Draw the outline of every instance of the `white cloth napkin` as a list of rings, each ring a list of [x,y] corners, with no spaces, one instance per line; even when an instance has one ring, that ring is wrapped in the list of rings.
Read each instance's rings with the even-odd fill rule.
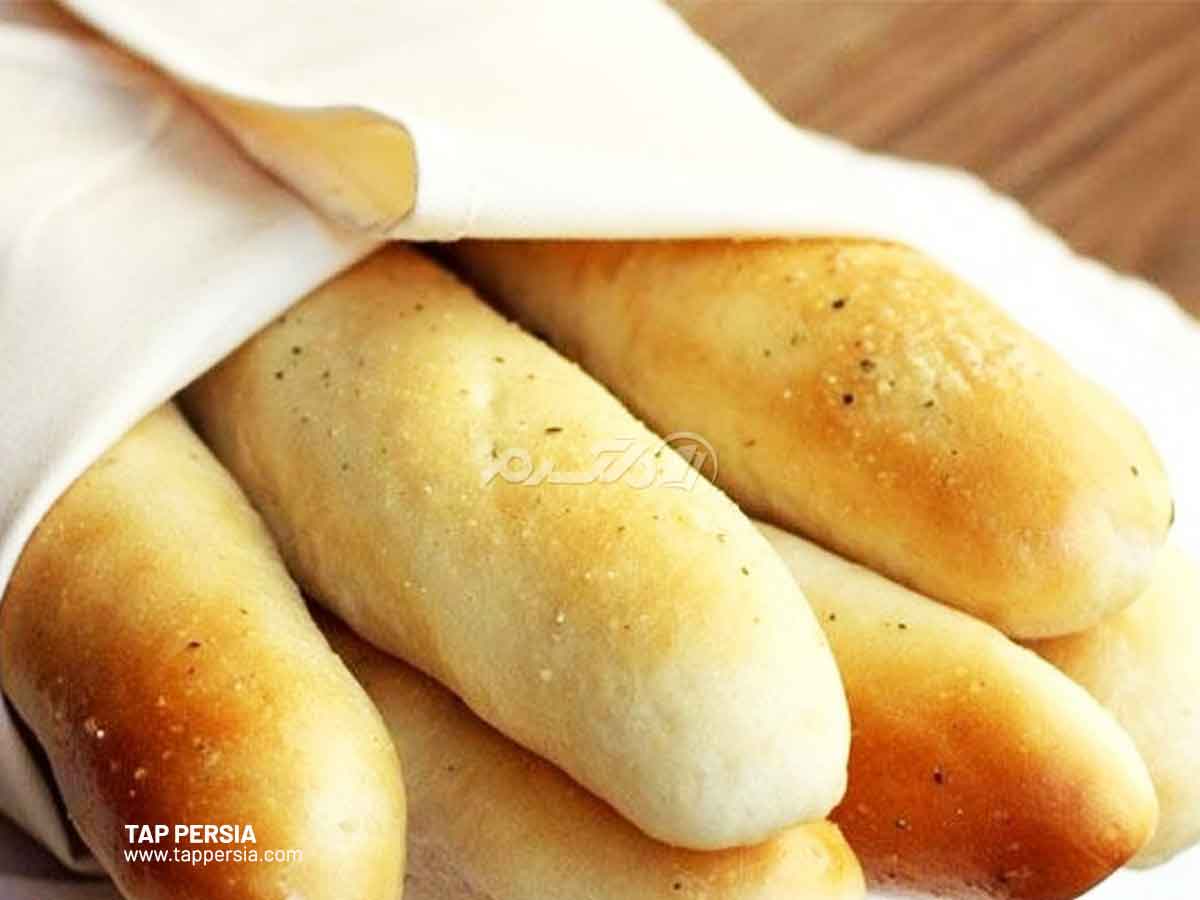
[[[1077,257],[1018,208],[964,173],[872,156],[792,127],[774,114],[715,52],[693,37],[670,11],[648,0],[574,2],[241,0],[237,5],[169,0],[72,0],[66,5],[179,80],[254,156],[346,228],[331,226],[246,160],[163,79],[71,27],[4,25],[3,20],[49,18],[11,0],[0,8],[0,547],[0,589],[35,523],[66,485],[130,425],[317,283],[367,253],[381,237],[448,240],[464,235],[604,237],[844,233],[882,236],[913,243],[980,286],[1090,375],[1111,387],[1143,418],[1167,460],[1179,501],[1176,540],[1200,553],[1200,423],[1194,414],[1200,377],[1200,330],[1158,291]],[[66,862],[85,865],[19,733],[0,715],[0,807]],[[1154,874],[1113,878],[1096,896],[1184,897],[1165,885],[1200,880],[1196,854]]]

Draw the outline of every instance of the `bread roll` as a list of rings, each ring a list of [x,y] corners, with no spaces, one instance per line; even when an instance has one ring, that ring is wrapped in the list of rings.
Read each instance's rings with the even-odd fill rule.
[[[1082,634],[1031,643],[1033,649],[1087,689],[1102,704],[1113,713],[1134,740],[1147,766],[1158,796],[1160,815],[1154,838],[1132,861],[1138,867],[1157,865],[1200,840],[1200,574],[1195,563],[1179,549],[1168,544],[1148,590],[1127,609]]]
[[[826,239],[805,241],[583,242],[466,242],[449,251],[474,282],[607,385],[660,432],[683,428],[704,435],[718,450],[720,483],[747,511],[796,531],[1018,637],[1042,637],[1082,630],[1129,603],[1143,590],[1172,514],[1162,465],[1139,425],[1108,394],[1087,381],[975,291],[910,248],[879,242]]]
[[[172,406],[153,413],[78,479],[44,518],[23,552],[0,607],[0,671],[5,691],[45,749],[69,814],[89,847],[129,900],[397,900],[403,877],[405,805],[397,755],[376,710],[317,630],[257,514]],[[176,825],[251,826],[255,841],[207,844],[174,841]],[[255,850],[261,858],[192,864],[182,853]],[[125,825],[168,826],[171,834],[155,843],[130,841]],[[180,850],[181,860],[135,861],[125,851]],[[298,850],[303,858],[267,863],[262,857],[273,850]]]
[[[1146,843],[1155,827],[1157,805],[1151,780],[1130,738],[1088,694],[1047,663],[986,624],[927,599],[782,531],[763,525],[763,531],[793,571],[826,629],[845,680],[853,726],[849,787],[834,815],[873,883],[962,898],[1019,898],[1045,900],[1076,897],[1126,862]]]
[[[404,663],[375,650],[326,615],[317,618],[333,646],[378,706],[403,758],[410,805],[408,900],[469,900],[538,900],[704,898],[708,900],[838,900],[863,896],[862,870],[836,827],[826,822],[794,827],[764,845],[708,853],[677,849],[650,839],[552,765],[516,745],[478,719],[449,692]]]
[[[445,270],[411,249],[390,247],[308,297],[186,392],[186,404],[218,455],[235,472],[276,534],[290,567],[308,593],[344,618],[356,632],[439,680],[500,731],[552,761],[659,840],[700,850],[757,843],[795,822],[820,820],[843,793],[849,729],[841,684],[826,640],[784,565],[730,500],[699,478],[690,490],[637,479],[576,478],[596,469],[596,446],[619,438],[646,449],[641,461],[653,467],[684,471],[686,464],[575,366],[496,314]],[[497,467],[514,452],[526,453],[542,484],[495,475]]]

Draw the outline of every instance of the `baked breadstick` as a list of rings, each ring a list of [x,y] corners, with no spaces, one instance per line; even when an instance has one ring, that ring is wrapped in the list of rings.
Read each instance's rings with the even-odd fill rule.
[[[1031,643],[1030,647],[1087,689],[1128,730],[1147,765],[1157,793],[1160,812],[1155,836],[1131,863],[1140,867],[1158,865],[1200,840],[1200,574],[1195,563],[1180,550],[1168,544],[1148,590],[1127,609],[1082,634]]]
[[[46,515],[24,550],[0,607],[0,671],[5,691],[46,751],[68,812],[88,846],[129,900],[223,898],[242,900],[396,900],[403,882],[405,804],[397,756],[378,713],[317,630],[262,524],[245,498],[172,406],[151,414],[77,480]],[[196,843],[174,829],[192,825],[231,826],[230,842]],[[206,851],[244,854],[194,865],[189,856]],[[150,842],[127,826],[166,827],[169,833]],[[131,859],[125,853],[159,849],[166,860]],[[267,851],[299,851],[283,861],[264,861]]]
[[[984,897],[1053,900],[1076,897],[1133,857],[1154,831],[1157,807],[1151,779],[1131,739],[1087,693],[1043,660],[984,623],[914,593],[776,528],[761,528],[790,567],[824,625],[843,674],[854,727],[848,793],[834,815],[873,883],[961,898]]]
[[[408,665],[373,648],[325,615],[317,619],[333,646],[373,699],[391,730],[404,763],[409,795],[409,877],[405,898],[436,900],[575,900],[582,897],[645,900],[678,897],[711,900],[818,900],[862,897],[864,890],[861,869],[835,825],[824,822],[791,828],[764,845],[705,853],[675,848],[650,839],[552,765],[515,744],[479,720],[450,693]]]
[[[1132,601],[1145,586],[1172,515],[1163,467],[1141,428],[1107,393],[1086,380],[974,290],[907,247],[877,242],[826,239],[805,241],[585,242],[466,242],[448,250],[478,286],[602,381],[658,430],[686,429],[702,434],[715,446],[720,460],[719,483],[751,513],[786,527],[1021,638],[1081,631]]]
[[[412,249],[393,246],[315,292],[185,392],[186,403],[207,439],[258,504],[303,588],[378,646],[400,656],[449,687],[487,722],[561,767],[656,839],[698,850],[756,843],[792,824],[822,818],[843,794],[849,731],[844,696],[828,644],[785,567],[741,512],[703,478],[688,489],[595,477],[596,446],[620,438],[644,449],[648,466],[687,470],[681,458],[628,414],[605,390],[533,337],[503,320],[449,273]],[[516,450],[533,461],[516,480],[496,470]]]

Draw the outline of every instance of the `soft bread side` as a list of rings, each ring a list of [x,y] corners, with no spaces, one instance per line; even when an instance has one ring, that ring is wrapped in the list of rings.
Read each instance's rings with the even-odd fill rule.
[[[1078,896],[1128,861],[1145,845],[1155,827],[1157,806],[1150,777],[1131,739],[1095,700],[1055,668],[988,625],[914,593],[776,528],[761,528],[789,566],[820,617],[841,668],[851,708],[853,735],[848,793],[834,815],[873,883],[960,898],[1013,898],[1061,900]]]
[[[1168,544],[1148,590],[1127,609],[1080,635],[1030,643],[1030,647],[1087,689],[1130,733],[1147,765],[1158,796],[1160,815],[1155,836],[1131,863],[1140,867],[1160,864],[1200,840],[1200,571],[1194,561],[1177,548]]]
[[[474,283],[608,386],[659,432],[686,428],[713,442],[721,462],[719,482],[747,511],[797,532],[1019,637],[1044,637],[1082,630],[1132,601],[1145,587],[1172,514],[1163,467],[1140,426],[1113,398],[1079,374],[977,292],[910,248],[879,242],[828,239],[801,241],[579,242],[464,242],[447,251]]]
[[[785,566],[732,502],[701,478],[690,490],[645,483],[645,468],[687,470],[683,461],[580,370],[494,312],[451,274],[410,248],[385,249],[305,299],[187,391],[184,399],[202,432],[259,506],[305,591],[336,612],[360,634],[441,681],[490,724],[558,765],[657,839],[698,850],[759,842],[791,824],[823,818],[843,793],[849,733],[844,696],[828,644]],[[644,449],[637,481],[596,478],[597,448],[618,439]],[[498,461],[517,451],[533,462],[516,479],[497,473]],[[530,483],[543,470],[568,476],[568,482]]]
[[[408,899],[413,900],[578,900],[583,897],[628,900],[700,900],[848,900],[864,894],[861,868],[835,826],[825,822],[796,827],[759,846],[706,853],[679,849],[652,840],[549,763],[516,745],[476,717],[448,691],[406,664],[376,650],[325,615],[317,618],[331,643],[377,705],[392,732],[404,761],[409,794],[410,826]]]
[[[403,883],[405,804],[397,756],[379,714],[317,630],[264,527],[238,488],[170,406],[152,414],[83,474],[46,515],[23,552],[0,608],[0,673],[6,693],[45,749],[70,816],[91,850],[129,900],[396,900]],[[129,861],[124,852],[151,846],[129,841],[124,825],[251,825],[256,841],[215,846],[165,842],[154,846],[175,850],[299,850],[303,858],[277,862]]]

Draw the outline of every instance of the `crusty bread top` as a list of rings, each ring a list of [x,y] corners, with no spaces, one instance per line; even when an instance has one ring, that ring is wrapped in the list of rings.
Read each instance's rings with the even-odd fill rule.
[[[872,241],[816,239],[791,241],[465,242],[448,250],[472,281],[604,382],[658,430],[692,429],[715,444],[721,461],[719,482],[745,508],[1023,638],[1079,631],[1132,601],[1146,583],[1172,514],[1163,467],[1140,426],[1113,398],[1083,377],[980,294],[911,248]]]
[[[1127,862],[1147,842],[1156,825],[1157,805],[1150,777],[1131,739],[1092,697],[1050,665],[988,625],[917,594],[777,528],[761,527],[808,595],[831,640],[846,685],[854,727],[848,793],[834,814],[873,883],[950,896],[1055,900],[1074,898]]]
[[[91,850],[130,900],[396,900],[404,874],[404,798],[396,752],[374,707],[316,629],[264,526],[241,492],[171,406],[152,414],[84,473],[44,517],[20,558],[0,610],[0,663],[5,691],[45,748],[68,812]],[[254,827],[257,844],[224,845],[222,849],[299,850],[304,858],[270,862],[136,862],[124,860],[124,850],[150,846],[128,843],[126,825],[224,824]],[[205,849],[166,841],[162,848]]]
[[[404,759],[410,802],[410,890],[440,900],[459,900],[466,897],[496,900],[577,900],[582,897],[640,900],[684,898],[699,900],[850,900],[863,895],[863,874],[836,826],[824,822],[792,828],[762,846],[712,852],[687,851],[654,841],[547,762],[516,745],[478,719],[449,692],[409,666],[370,647],[326,615],[318,619],[334,647],[378,706]]]
[[[527,451],[534,467],[572,476],[596,472],[598,445],[629,440],[650,472],[687,467],[595,381],[529,334],[502,319],[450,273],[413,249],[392,246],[310,295],[186,392],[185,402],[204,434],[265,514],[296,577],[312,597],[335,611],[360,634],[440,680],[503,733],[558,764],[657,839],[702,850],[757,842],[794,823],[823,818],[843,792],[850,729],[837,670],[821,630],[782,563],[735,505],[701,477],[687,490],[630,479],[534,484],[486,474],[511,451]]]

